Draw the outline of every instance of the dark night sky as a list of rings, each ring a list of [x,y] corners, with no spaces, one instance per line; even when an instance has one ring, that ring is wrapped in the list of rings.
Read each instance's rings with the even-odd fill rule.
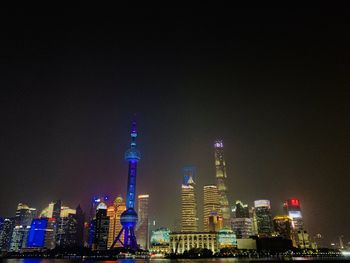
[[[143,155],[138,174],[138,191],[151,195],[151,213],[161,226],[173,226],[180,217],[180,198],[181,168],[190,163],[197,167],[198,200],[202,199],[202,185],[215,182],[213,154],[213,141],[217,138],[224,139],[230,201],[239,199],[250,204],[256,199],[265,198],[271,200],[274,213],[281,213],[282,201],[290,197],[300,198],[307,228],[312,234],[320,232],[330,241],[342,234],[350,240],[349,219],[350,131],[349,80],[350,42],[348,9],[216,9],[209,6],[195,9],[173,9],[117,10],[114,16],[98,19],[93,16],[78,17],[75,10],[51,17],[28,15],[22,11],[7,17],[1,27],[0,166],[1,185],[0,198],[0,216],[12,216],[19,201],[41,209],[51,201],[59,198],[70,207],[81,203],[86,207],[92,194],[107,193],[113,196],[126,192],[127,165],[123,160],[123,154],[128,146],[130,123],[133,113],[137,112],[139,128],[139,147]]]

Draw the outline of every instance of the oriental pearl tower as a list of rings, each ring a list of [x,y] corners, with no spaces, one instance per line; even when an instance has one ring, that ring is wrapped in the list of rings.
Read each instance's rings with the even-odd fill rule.
[[[131,142],[130,147],[125,153],[125,160],[129,162],[128,175],[127,191],[126,204],[126,209],[121,215],[120,221],[122,226],[122,228],[112,245],[111,248],[112,249],[118,241],[124,248],[128,249],[137,250],[138,247],[135,235],[135,229],[138,219],[138,215],[134,209],[135,205],[136,185],[137,164],[141,157],[139,150],[136,147],[136,140],[137,134],[136,125],[136,121],[133,120],[131,130]],[[119,239],[124,232],[124,240]]]

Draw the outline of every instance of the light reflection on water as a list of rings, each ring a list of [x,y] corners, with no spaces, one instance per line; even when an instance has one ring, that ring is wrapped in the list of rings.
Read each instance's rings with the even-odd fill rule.
[[[186,263],[194,262],[198,263],[211,262],[221,263],[230,262],[236,262],[234,263],[243,262],[249,262],[249,260],[240,259],[234,258],[215,258],[209,259],[211,258],[205,259],[172,259],[174,260],[166,259],[154,259],[150,260],[140,259],[129,259],[107,260],[93,260],[89,259],[85,260],[75,259],[35,259],[29,258],[31,259],[6,259],[2,261],[5,263],[66,263],[70,262],[85,263],[114,263],[118,262],[119,263],[142,263],[146,262],[150,263],[171,263],[175,262]]]
[[[248,260],[244,260],[235,258],[224,258],[220,259],[216,258],[200,259],[179,259],[175,260],[165,259],[154,259],[150,260],[140,259],[129,259],[107,260],[93,260],[89,259],[85,260],[75,259],[35,259],[29,258],[31,259],[6,259],[2,261],[5,263],[66,263],[70,262],[85,263],[112,263],[142,263],[146,262],[151,263],[149,262],[160,263],[169,263],[176,262],[185,263],[194,262],[198,263],[211,262],[223,262],[221,263],[230,262],[249,262]]]
[[[216,263],[237,263],[241,262],[244,263],[258,261],[258,262],[262,260],[265,262],[271,260],[272,262],[276,262],[277,258],[261,259],[249,259],[227,258],[219,258],[197,259],[154,259],[150,260],[140,259],[129,259],[107,260],[93,260],[89,259],[85,260],[77,259],[35,259],[31,258],[29,259],[5,259],[0,261],[6,263],[66,263],[70,262],[83,263],[145,263],[143,262],[152,263],[194,263],[192,262],[199,263],[209,262]],[[308,257],[304,258],[303,256],[298,258],[293,258],[293,260],[300,261],[298,260],[314,261],[312,260],[323,261],[319,258],[317,259]],[[334,262],[338,262],[339,258],[333,258]],[[333,260],[328,258],[323,259],[326,260]],[[343,260],[345,258],[340,258]]]

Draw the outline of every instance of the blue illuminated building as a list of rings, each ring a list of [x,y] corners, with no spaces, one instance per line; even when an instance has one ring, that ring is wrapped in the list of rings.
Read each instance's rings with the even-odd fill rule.
[[[186,166],[182,168],[183,172],[183,184],[185,185],[189,185],[189,180],[192,179],[194,181],[196,181],[196,167],[192,166]]]
[[[135,210],[136,183],[137,165],[138,162],[141,158],[140,153],[136,147],[136,138],[137,136],[136,123],[137,122],[133,121],[131,131],[131,144],[129,149],[125,153],[125,160],[129,162],[128,177],[126,205],[127,210],[122,213],[120,221],[122,225],[122,229],[112,244],[111,248],[113,248],[117,242],[120,242],[124,248],[135,250],[139,249],[138,247],[134,231],[138,220],[138,216]],[[124,240],[119,239],[124,232]]]
[[[45,235],[47,227],[48,219],[46,218],[41,218],[39,219],[33,219],[31,225],[30,231],[29,231],[27,243],[27,247],[32,248],[40,248],[44,247],[45,241]]]

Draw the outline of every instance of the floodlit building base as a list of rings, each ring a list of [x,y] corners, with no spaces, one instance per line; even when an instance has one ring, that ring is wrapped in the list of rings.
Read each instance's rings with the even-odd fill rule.
[[[170,234],[170,252],[174,253],[178,253],[182,254],[185,251],[187,251],[193,248],[206,248],[210,250],[214,253],[218,250],[217,233],[215,232],[174,232]]]
[[[256,240],[257,239],[248,238],[244,238],[242,239],[237,239],[237,247],[238,249],[255,250],[257,249]]]

